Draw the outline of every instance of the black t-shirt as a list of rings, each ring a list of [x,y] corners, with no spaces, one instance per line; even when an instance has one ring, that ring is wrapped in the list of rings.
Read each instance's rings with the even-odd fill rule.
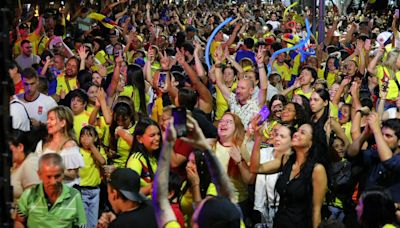
[[[129,228],[134,227],[157,228],[157,224],[155,215],[155,211],[153,207],[149,202],[145,202],[140,205],[140,207],[134,210],[126,212],[119,214],[115,220],[111,222],[109,227],[114,228]]]

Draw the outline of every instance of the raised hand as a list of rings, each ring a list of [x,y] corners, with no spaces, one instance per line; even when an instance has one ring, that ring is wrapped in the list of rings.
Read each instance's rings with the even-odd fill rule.
[[[78,54],[81,60],[85,60],[87,58],[88,54],[88,52],[86,52],[86,47],[82,45],[78,50]]]
[[[166,71],[170,70],[170,62],[171,62],[169,57],[166,53],[166,51],[163,52],[163,54],[160,50],[159,54],[161,57],[160,62],[162,69]]]
[[[264,45],[260,45],[258,49],[258,51],[256,57],[256,61],[259,66],[264,64],[265,52],[265,47]]]
[[[183,52],[179,50],[181,49],[177,48],[176,49],[176,55],[175,57],[179,64],[182,65],[185,63],[185,56]]]
[[[107,69],[104,65],[100,64],[99,66],[98,64],[98,71],[97,71],[101,77],[106,77],[107,75]]]
[[[222,47],[221,45],[219,46],[218,47],[214,53],[214,58],[217,64],[222,63],[224,59],[223,50],[222,51]]]

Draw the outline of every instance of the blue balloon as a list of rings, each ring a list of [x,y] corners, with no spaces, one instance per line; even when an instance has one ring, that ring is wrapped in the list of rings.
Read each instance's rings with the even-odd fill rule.
[[[269,76],[272,70],[272,66],[273,62],[278,55],[282,53],[287,52],[298,49],[302,49],[307,43],[310,39],[311,35],[311,28],[308,20],[306,17],[305,21],[306,25],[307,35],[306,39],[302,40],[297,44],[291,47],[285,48],[279,50],[274,52],[267,67],[268,72],[268,76]]]
[[[208,69],[211,69],[210,52],[210,50],[211,44],[214,39],[214,38],[219,31],[220,30],[227,24],[231,22],[233,19],[233,17],[230,17],[225,20],[213,30],[213,31],[207,42],[205,53],[205,57],[206,63],[208,67]]]

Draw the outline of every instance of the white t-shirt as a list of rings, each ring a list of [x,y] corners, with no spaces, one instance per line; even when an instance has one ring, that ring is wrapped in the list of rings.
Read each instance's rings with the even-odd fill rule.
[[[10,115],[12,118],[12,125],[13,129],[17,129],[23,131],[30,131],[30,120],[26,109],[25,109],[23,104],[14,97],[14,98],[10,103]]]
[[[38,156],[40,158],[43,154],[52,153],[58,153],[62,157],[64,165],[66,169],[76,169],[83,168],[84,166],[84,161],[79,148],[78,146],[75,146],[67,148],[62,148],[59,152],[51,150],[47,148],[43,148],[43,142],[41,139],[37,145],[35,152]],[[67,185],[71,187],[75,185],[79,185],[80,183],[80,178],[78,174],[78,177],[73,180],[65,181],[63,182]]]
[[[258,174],[256,178],[255,192],[254,209],[259,211],[263,214],[266,209],[266,205],[270,205],[271,207],[274,203],[279,205],[279,195],[276,193],[275,195],[275,185],[277,180],[279,176],[279,172],[274,174],[270,174],[266,175],[262,174]],[[273,155],[273,146],[268,148],[262,148],[260,151],[260,164],[270,161],[275,159]],[[267,201],[268,198],[268,203]]]
[[[275,30],[279,28],[280,26],[280,22],[278,21],[272,21],[270,20],[266,22],[266,23],[271,25],[273,28],[273,30]]]
[[[47,114],[49,110],[57,106],[57,104],[53,98],[44,94],[40,93],[38,97],[33,101],[29,101],[29,102],[24,99],[24,94],[17,95],[20,101],[25,107],[29,115],[29,117],[39,121],[43,123],[46,123],[47,119]]]

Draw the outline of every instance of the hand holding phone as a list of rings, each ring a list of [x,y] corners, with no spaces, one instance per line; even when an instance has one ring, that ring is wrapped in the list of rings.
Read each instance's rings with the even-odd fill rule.
[[[172,109],[172,114],[174,121],[174,127],[176,131],[177,135],[178,138],[182,137],[186,137],[188,132],[187,125],[186,109],[183,107],[177,107]]]
[[[260,117],[261,117],[258,123],[259,126],[263,124],[263,122],[265,122],[269,116],[270,115],[270,111],[266,105],[264,105],[259,112]]]
[[[166,83],[166,72],[160,72],[159,74],[158,87],[160,88],[164,88]]]

